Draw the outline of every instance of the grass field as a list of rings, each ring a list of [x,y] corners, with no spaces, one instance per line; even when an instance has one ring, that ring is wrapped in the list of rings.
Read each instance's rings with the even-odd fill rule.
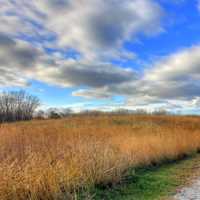
[[[75,116],[63,119],[55,120],[46,120],[14,123],[10,124],[1,124],[0,129],[0,200],[23,200],[27,199],[36,200],[56,199],[54,200],[71,199],[78,199],[81,195],[88,199],[93,197],[91,191],[95,188],[110,187],[114,187],[124,180],[128,173],[135,168],[159,164],[168,161],[178,160],[196,152],[200,150],[200,118],[195,117],[155,116],[129,115],[102,115],[98,116]]]
[[[94,200],[173,200],[173,197],[177,192],[180,188],[190,183],[194,179],[198,176],[199,177],[200,158],[200,154],[195,154],[183,159],[171,162],[164,163],[154,166],[145,166],[130,170],[120,183],[115,185],[114,187],[96,187],[91,190],[91,194]]]

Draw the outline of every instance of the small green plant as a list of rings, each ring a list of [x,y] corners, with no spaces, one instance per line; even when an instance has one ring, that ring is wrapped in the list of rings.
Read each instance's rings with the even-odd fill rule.
[[[183,160],[176,161],[162,164],[163,165],[152,166],[139,168],[130,170],[126,177],[117,185],[113,187],[97,187],[90,192],[93,194],[95,200],[103,200],[101,199],[110,200],[158,200],[168,196],[172,196],[176,191],[177,187],[184,184],[187,180],[194,172],[194,165],[200,164],[200,155],[193,155],[192,157],[188,157]]]

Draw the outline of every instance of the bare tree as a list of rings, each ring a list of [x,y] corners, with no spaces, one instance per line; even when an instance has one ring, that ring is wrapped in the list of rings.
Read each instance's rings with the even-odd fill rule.
[[[24,120],[28,120],[32,119],[34,111],[40,104],[40,102],[38,98],[32,95],[28,94],[24,91],[16,91],[14,92],[2,92],[0,95],[0,122],[4,122],[7,121],[7,122]]]

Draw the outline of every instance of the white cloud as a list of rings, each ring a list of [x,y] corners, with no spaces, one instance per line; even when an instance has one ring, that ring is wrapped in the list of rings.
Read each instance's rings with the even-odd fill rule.
[[[74,96],[78,96],[83,97],[87,99],[99,99],[110,98],[113,94],[108,92],[107,89],[107,87],[103,87],[96,89],[97,88],[93,89],[80,89],[76,91],[75,91],[71,94]]]
[[[2,9],[0,17],[1,27],[2,31],[11,34],[28,34],[37,38],[42,36],[48,40],[49,34],[56,36],[56,42],[51,45],[58,45],[61,47],[69,47],[81,52],[85,58],[92,59],[96,58],[100,56],[104,56],[108,54],[117,54],[117,50],[122,46],[123,42],[137,37],[138,33],[142,33],[147,35],[156,33],[161,31],[160,20],[162,15],[162,11],[158,4],[151,0],[127,0],[123,1],[117,0],[78,0],[74,1],[70,0],[38,0],[32,1],[16,0],[18,1],[3,0],[2,5]]]
[[[36,48],[31,46],[29,43],[18,40],[12,39],[4,34],[0,33],[0,61],[1,59],[0,68],[1,73],[0,78],[0,85],[2,86],[10,84],[11,85],[27,85],[28,80],[32,79],[42,81],[50,84],[64,87],[77,86],[87,86],[95,88],[102,87],[106,85],[118,84],[135,79],[137,74],[130,69],[126,69],[118,67],[108,63],[79,61],[73,60],[64,60],[60,59],[56,56],[52,56],[48,55],[41,49]]]
[[[196,96],[200,96],[200,67],[200,46],[194,46],[187,49],[182,50],[167,57],[158,62],[153,65],[152,69],[146,71],[145,75],[142,82],[146,82],[146,85],[149,85],[145,91],[149,90],[149,94],[160,97],[165,98],[193,98]]]
[[[199,45],[184,49],[183,49],[156,62],[147,70],[145,70],[143,76],[137,79],[124,82],[119,84],[109,85],[110,86],[94,89],[90,89],[78,91],[72,94],[85,97],[98,98],[96,97],[103,98],[115,95],[121,95],[126,96],[127,100],[125,104],[127,106],[145,106],[162,105],[162,107],[167,108],[176,109],[185,107],[186,108],[195,108],[199,105],[200,89],[200,46]]]
[[[136,76],[132,70],[120,68],[104,61],[114,58],[122,60],[127,59],[134,59],[136,55],[123,49],[123,42],[137,37],[138,34],[142,34],[149,35],[157,33],[161,30],[160,21],[162,10],[158,4],[151,0],[127,0],[123,1],[117,0],[78,0],[74,1],[70,0],[46,0],[42,1],[38,0],[33,1],[17,0],[1,0],[1,6],[0,21],[1,25],[0,42],[0,64],[1,70],[0,81],[0,85],[27,85],[28,81],[33,79],[64,87],[77,86],[87,86],[93,88],[99,88],[111,85],[114,85],[135,80]],[[61,56],[67,52],[66,48],[70,48],[81,53],[81,57],[77,60],[73,59],[66,59]],[[51,55],[45,51],[44,47],[56,48],[59,51]],[[64,52],[61,55],[60,51]]]
[[[121,60],[134,59],[137,55],[123,49],[124,42],[136,39],[142,34],[147,36],[159,33],[162,29],[160,22],[163,12],[160,6],[153,0],[69,0],[37,0],[33,1],[17,0],[1,0],[0,22],[1,26],[0,41],[0,86],[27,86],[29,81],[33,79],[37,80],[50,84],[66,87],[78,86],[81,87],[85,86],[89,89],[82,89],[73,92],[73,96],[82,96],[86,98],[108,98],[114,95],[121,95],[127,97],[127,106],[133,105],[158,104],[178,105],[180,103],[170,103],[174,100],[184,102],[188,102],[187,106],[193,106],[199,103],[200,89],[200,45],[194,46],[174,53],[152,64],[151,68],[144,71],[143,75],[139,77],[133,70],[121,68],[107,62],[109,59],[116,58]],[[72,49],[76,52],[81,54],[78,59],[67,59],[63,54],[67,53],[68,48]],[[47,53],[44,47],[48,47],[59,50],[51,54]]]
[[[8,68],[4,66],[0,66],[0,87],[9,87],[13,86],[24,87],[28,86],[29,84],[26,78],[24,77],[23,76],[20,72],[15,71],[15,73],[12,69],[8,69]]]

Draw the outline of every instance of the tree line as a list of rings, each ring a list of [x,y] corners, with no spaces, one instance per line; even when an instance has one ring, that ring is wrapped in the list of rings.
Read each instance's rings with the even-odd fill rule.
[[[43,110],[39,110],[35,113],[34,118],[37,119],[41,120],[44,119],[58,119],[67,117],[72,116],[92,116],[111,115],[171,115],[173,114],[168,111],[163,109],[158,109],[151,112],[146,111],[148,110],[142,109],[131,110],[125,109],[118,109],[111,111],[90,110],[83,110],[78,112],[74,112],[73,109],[67,108],[48,108],[50,109]]]
[[[23,91],[18,91],[4,92],[0,93],[0,123],[5,122],[10,122],[26,120],[30,120],[34,118],[37,119],[56,119],[66,117],[72,115],[84,115],[82,116],[89,115],[96,116],[104,114],[109,115],[107,114],[118,115],[136,114],[145,115],[149,114],[158,115],[167,115],[171,114],[167,111],[163,109],[159,109],[154,111],[154,112],[149,113],[149,112],[143,109],[130,110],[124,109],[120,109],[114,110],[110,112],[105,112],[97,110],[85,110],[81,112],[75,113],[74,113],[72,109],[68,108],[64,108],[60,109],[56,108],[51,108],[44,110],[38,110],[36,109],[40,106],[40,102],[39,98],[33,95],[29,94],[22,90]]]
[[[0,122],[11,122],[25,120],[30,120],[33,118],[33,114],[36,109],[40,104],[40,100],[35,96],[29,94],[24,91],[12,91],[10,92],[4,92],[0,93]]]

